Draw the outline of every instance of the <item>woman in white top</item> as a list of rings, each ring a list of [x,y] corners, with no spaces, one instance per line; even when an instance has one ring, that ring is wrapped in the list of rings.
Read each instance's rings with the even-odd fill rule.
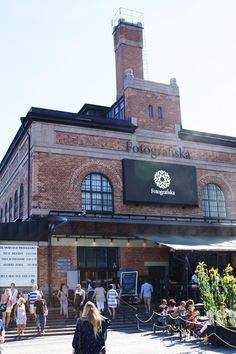
[[[60,315],[64,315],[67,319],[68,317],[68,288],[66,284],[64,283],[62,283],[58,292],[57,296],[60,303]]]
[[[114,288],[113,284],[109,284],[108,289],[109,289],[107,293],[108,309],[110,316],[112,316],[113,320],[115,319],[115,309],[116,309],[118,304],[118,300],[119,296],[117,292]]]
[[[98,312],[103,312],[104,310],[104,304],[106,299],[105,294],[106,296],[106,292],[105,290],[102,286],[100,282],[99,282],[94,290],[93,297],[93,302],[95,299],[97,308],[100,311]]]
[[[19,337],[23,335],[26,327],[27,315],[26,317],[25,299],[22,297],[21,296],[18,300],[16,305],[14,309],[14,317],[16,321],[17,327],[17,333]]]

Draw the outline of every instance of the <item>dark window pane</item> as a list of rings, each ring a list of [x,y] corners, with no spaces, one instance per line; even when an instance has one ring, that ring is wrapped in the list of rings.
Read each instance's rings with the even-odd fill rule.
[[[14,197],[14,219],[17,219],[18,217],[18,193],[16,190]]]
[[[90,247],[92,248],[86,248],[86,266],[89,267],[93,268],[94,267],[95,269],[96,265],[96,248],[94,247]]]
[[[109,248],[108,247],[107,264],[108,268],[114,268],[115,266],[118,267],[117,248],[111,248],[113,247]]]
[[[24,190],[23,185],[21,185],[20,190],[19,210],[19,217],[22,218],[23,218],[24,201]]]
[[[223,191],[217,185],[213,184],[209,184],[207,185],[206,185],[203,191],[202,198],[202,206],[204,215],[208,217],[226,217],[226,210],[225,199]]]
[[[96,249],[97,267],[100,268],[106,268],[107,266],[107,249],[103,247],[97,247]]]
[[[83,181],[81,185],[81,191],[82,209],[85,209],[87,211],[103,211],[107,212],[113,210],[113,194],[112,187],[108,179],[100,174],[91,174],[86,176]]]
[[[162,107],[159,106],[158,109],[157,116],[158,114],[158,119],[162,119],[163,118],[163,114]]]
[[[149,118],[153,118],[153,107],[154,106],[150,105],[148,107],[148,116]]]
[[[9,204],[9,222],[13,221],[12,220],[12,200],[10,197]]]

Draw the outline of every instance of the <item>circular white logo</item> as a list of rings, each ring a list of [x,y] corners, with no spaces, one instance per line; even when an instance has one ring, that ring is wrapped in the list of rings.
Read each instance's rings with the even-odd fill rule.
[[[162,189],[166,189],[170,185],[171,181],[171,179],[169,175],[166,171],[160,170],[156,172],[154,176],[154,181],[157,186],[158,187]]]

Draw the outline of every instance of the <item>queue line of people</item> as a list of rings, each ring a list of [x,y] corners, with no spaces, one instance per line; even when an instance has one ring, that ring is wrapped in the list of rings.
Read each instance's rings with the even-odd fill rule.
[[[90,283],[90,287],[88,293],[90,292],[90,301],[87,293],[82,289],[81,284],[77,284],[74,294],[74,308],[76,313],[75,317],[78,318],[82,316],[82,313],[87,300],[95,303],[98,310],[101,314],[104,312],[105,304],[107,300],[107,305],[110,317],[114,320],[115,319],[116,311],[119,301],[119,296],[112,283],[108,285],[108,291],[106,291],[99,281],[96,286],[94,286],[93,290],[91,289],[92,285]]]

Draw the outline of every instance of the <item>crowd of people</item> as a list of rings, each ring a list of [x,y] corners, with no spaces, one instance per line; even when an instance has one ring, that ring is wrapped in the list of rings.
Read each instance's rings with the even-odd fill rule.
[[[167,301],[166,299],[162,299],[156,313],[160,314],[160,316],[158,319],[158,323],[163,326],[166,325],[171,324],[175,325],[180,323],[187,329],[191,332],[192,331],[200,335],[204,334],[207,328],[206,322],[199,320],[200,312],[196,307],[193,299],[188,299],[187,301],[181,300],[178,306],[174,298]],[[183,322],[174,321],[179,319]]]
[[[87,301],[93,302],[100,313],[102,314],[104,313],[105,303],[107,300],[107,305],[110,317],[114,320],[116,315],[116,309],[119,303],[119,295],[115,288],[114,284],[108,284],[108,288],[107,292],[103,286],[100,281],[95,284],[89,280],[87,293],[82,289],[81,284],[77,284],[74,294],[73,304],[75,311],[75,317],[77,318],[81,317],[85,305]]]
[[[10,323],[17,328],[17,337],[20,338],[24,335],[24,333],[27,323],[27,316],[29,316],[31,320],[34,320],[36,324],[36,328],[39,335],[45,334],[46,317],[48,312],[46,301],[43,296],[42,290],[38,289],[37,284],[33,284],[31,289],[25,296],[21,290],[16,289],[15,283],[11,283],[10,287],[5,289],[1,297],[0,302],[0,306],[2,309],[1,313],[0,330],[0,343],[4,342],[5,332],[9,327]]]
[[[111,284],[105,289],[101,282],[95,283],[89,280],[88,285],[85,291],[80,284],[76,284],[74,291],[72,292],[65,283],[61,283],[56,295],[59,305],[59,313],[62,317],[69,318],[69,304],[73,306],[74,310],[74,317],[76,320],[76,327],[72,345],[76,354],[79,347],[84,353],[105,353],[106,330],[111,320],[115,320],[116,316],[116,310],[120,301],[120,297],[115,286]],[[17,328],[17,336],[20,338],[24,333],[26,327],[28,315],[31,320],[35,320],[37,332],[40,336],[45,333],[46,320],[48,312],[47,305],[41,290],[39,290],[37,284],[33,284],[31,289],[28,294],[24,294],[19,290],[17,290],[13,282],[10,288],[6,288],[1,296],[0,305],[5,306],[5,311],[2,312],[2,318],[0,321],[0,346],[4,343],[5,331],[9,328],[10,320],[14,322]],[[200,331],[204,332],[205,328],[203,323],[199,323],[197,319],[199,313],[195,308],[194,300],[181,301],[177,307],[175,299],[162,299],[157,311],[161,320],[170,314],[172,318],[183,317],[190,324],[189,328],[195,329],[196,324],[201,327]],[[151,303],[153,292],[153,287],[148,281],[144,281],[140,289],[140,302],[144,301],[145,311],[149,315],[151,312]],[[104,317],[105,303],[109,312],[109,318]]]

